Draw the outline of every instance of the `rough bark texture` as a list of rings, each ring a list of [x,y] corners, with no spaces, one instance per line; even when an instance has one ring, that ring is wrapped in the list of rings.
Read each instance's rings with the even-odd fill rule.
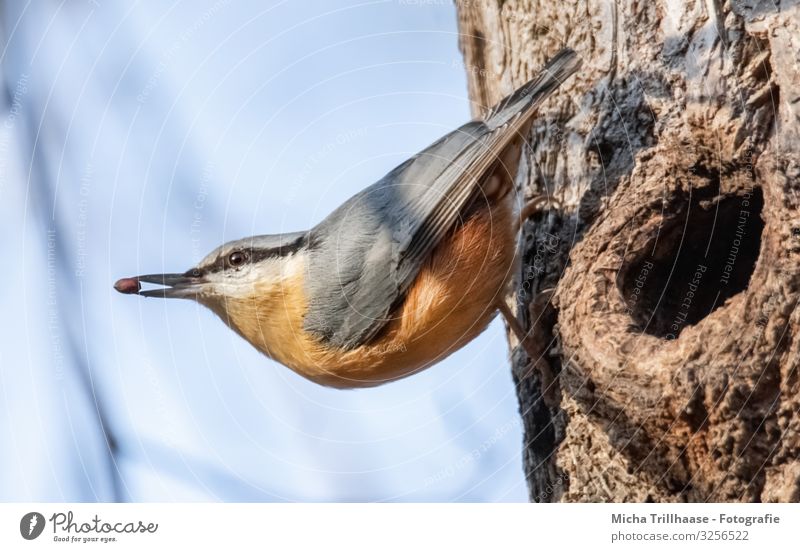
[[[518,182],[523,197],[547,192],[561,203],[526,223],[521,241],[523,265],[512,300],[541,354],[531,360],[516,346],[511,358],[525,430],[525,467],[532,501],[800,501],[800,311],[796,307],[800,289],[800,8],[798,0],[461,0],[458,5],[461,40],[476,115],[533,76],[546,59],[563,46],[573,47],[583,59],[583,68],[546,104],[532,130]]]

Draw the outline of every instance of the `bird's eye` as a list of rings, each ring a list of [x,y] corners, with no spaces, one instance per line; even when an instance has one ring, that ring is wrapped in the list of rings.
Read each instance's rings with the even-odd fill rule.
[[[245,252],[241,251],[234,251],[229,255],[228,260],[230,266],[234,267],[238,267],[245,263],[247,256]]]

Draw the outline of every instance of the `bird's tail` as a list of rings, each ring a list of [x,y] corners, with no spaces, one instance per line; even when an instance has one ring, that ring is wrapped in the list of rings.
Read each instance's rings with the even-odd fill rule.
[[[495,130],[507,124],[519,116],[516,122],[521,126],[535,111],[539,104],[560,86],[562,82],[580,68],[581,62],[574,50],[566,48],[558,52],[554,57],[550,59],[537,76],[502,100],[492,108],[483,119],[488,128]]]

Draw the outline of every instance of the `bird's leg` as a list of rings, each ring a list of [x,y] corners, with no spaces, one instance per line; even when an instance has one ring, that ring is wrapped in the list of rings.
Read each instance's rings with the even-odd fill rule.
[[[505,301],[501,300],[498,303],[498,310],[504,318],[508,326],[515,336],[517,340],[531,359],[536,358],[537,354],[538,354],[528,342],[528,333],[525,331],[517,317],[508,306]]]
[[[531,332],[526,332],[516,315],[502,299],[498,301],[497,308],[529,358],[529,361],[539,373],[542,397],[546,405],[551,408],[557,407],[559,402],[556,393],[555,377],[548,362],[543,358],[547,344],[537,342]],[[534,306],[539,310],[542,300],[548,301],[554,290],[550,289],[539,294],[534,302]]]
[[[546,208],[552,207],[557,209],[561,209],[561,204],[554,196],[546,195],[537,195],[522,206],[516,224],[515,233],[519,231],[522,225],[527,220],[537,213],[542,211]]]

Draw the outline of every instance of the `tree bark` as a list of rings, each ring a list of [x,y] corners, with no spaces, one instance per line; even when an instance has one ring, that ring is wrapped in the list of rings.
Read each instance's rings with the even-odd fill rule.
[[[800,0],[459,0],[457,7],[470,94],[475,116],[532,77],[548,57],[568,45],[583,58],[583,67],[544,105],[529,137],[517,182],[522,198],[546,193],[558,202],[526,223],[520,240],[522,268],[509,301],[530,333],[539,357],[529,359],[511,336],[512,366],[525,430],[524,465],[532,501],[800,501],[800,312],[796,308],[800,290]]]

